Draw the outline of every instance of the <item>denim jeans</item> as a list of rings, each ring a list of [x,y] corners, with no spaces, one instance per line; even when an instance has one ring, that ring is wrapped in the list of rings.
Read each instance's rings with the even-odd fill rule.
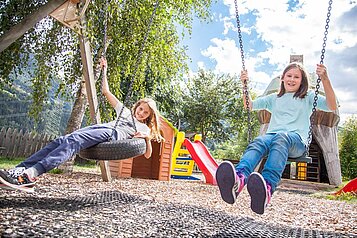
[[[38,171],[39,175],[49,171],[63,163],[69,159],[75,154],[81,150],[95,145],[99,143],[108,141],[108,139],[112,134],[113,128],[101,125],[93,125],[75,131],[69,134],[60,137],[54,140],[37,152],[15,167],[23,167],[27,168],[34,167]],[[127,139],[126,132],[121,132],[114,131],[112,139],[116,140],[119,139]]]
[[[270,133],[257,137],[249,144],[236,168],[237,172],[243,174],[247,178],[251,174],[262,159],[262,158],[267,156],[267,159],[261,174],[269,185],[270,183],[273,193],[281,179],[282,174],[285,168],[288,157],[296,158],[302,156],[306,150],[306,146],[299,135],[294,132],[285,132],[283,133]]]

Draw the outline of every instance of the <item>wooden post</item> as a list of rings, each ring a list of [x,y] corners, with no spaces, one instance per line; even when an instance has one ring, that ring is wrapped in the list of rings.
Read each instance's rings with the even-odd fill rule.
[[[88,101],[89,105],[91,119],[93,123],[100,123],[100,119],[99,110],[96,114],[96,110],[98,106],[98,103],[96,91],[95,84],[93,68],[93,60],[89,41],[86,39],[84,32],[85,30],[83,22],[81,22],[82,27],[81,28],[81,34],[79,35],[80,43],[80,47],[83,69],[83,74],[85,81],[86,88]],[[111,176],[109,168],[108,161],[100,161],[100,167],[103,180],[107,182],[111,182]]]

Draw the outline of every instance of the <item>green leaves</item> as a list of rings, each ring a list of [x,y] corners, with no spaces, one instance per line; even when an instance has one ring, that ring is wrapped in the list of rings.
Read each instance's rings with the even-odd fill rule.
[[[183,97],[182,109],[183,113],[182,119],[182,126],[181,130],[188,132],[193,132],[202,134],[202,139],[209,148],[216,159],[234,159],[239,160],[248,143],[247,129],[247,113],[243,106],[241,83],[236,76],[226,75],[218,75],[210,71],[205,71],[201,70],[197,75],[189,79],[187,83],[187,88]],[[252,133],[254,137],[259,133],[259,123],[254,112],[252,118]]]
[[[343,129],[341,133],[342,139],[340,146],[339,154],[341,163],[341,168],[343,177],[349,180],[357,177],[357,121],[357,117],[352,115],[345,123]]]
[[[236,79],[227,75],[216,75],[211,72],[200,71],[196,77],[191,78],[187,84],[188,93],[184,97],[184,110],[185,114],[184,117],[189,125],[187,129],[191,131],[195,131],[201,133],[204,141],[208,137],[217,141],[223,141],[230,137],[231,124],[230,120],[236,120],[230,116],[233,114],[227,110],[229,105],[237,105],[236,96],[240,93],[239,83]],[[234,110],[240,110],[242,109],[236,108]]]
[[[177,81],[188,69],[186,62],[188,57],[184,48],[180,44],[181,36],[178,32],[178,25],[190,30],[194,15],[201,15],[203,19],[207,18],[211,1],[203,0],[186,0],[174,1],[170,0],[160,1],[142,55],[140,62],[138,62],[139,49],[145,37],[156,0],[110,0],[107,6],[106,1],[92,0],[85,14],[86,35],[91,43],[94,61],[96,64],[104,47],[103,36],[106,25],[109,44],[107,52],[109,84],[112,91],[122,100],[128,92],[128,84],[134,78],[134,97],[151,96],[156,97],[164,104],[161,108],[165,114],[172,118],[177,118],[180,110],[175,109],[176,103],[180,101],[180,91],[172,88],[172,82]],[[37,118],[49,96],[48,94],[54,82],[59,85],[58,90],[56,94],[70,98],[74,96],[82,74],[81,58],[79,50],[77,33],[60,24],[50,17],[47,17],[0,54],[0,89],[5,85],[9,85],[14,79],[11,75],[14,71],[19,74],[34,69],[31,74],[33,103],[32,115]],[[21,0],[12,0],[0,4],[0,30],[5,31],[22,20],[26,16],[34,12],[47,1]],[[106,14],[108,14],[108,23],[104,22]]]

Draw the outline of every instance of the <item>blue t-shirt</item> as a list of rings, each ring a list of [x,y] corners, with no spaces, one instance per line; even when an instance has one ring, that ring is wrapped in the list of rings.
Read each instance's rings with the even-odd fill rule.
[[[294,93],[285,93],[282,97],[277,97],[277,93],[273,94],[257,98],[257,99],[253,101],[252,108],[254,110],[261,110],[265,109],[271,113],[271,117],[269,125],[266,133],[289,132],[294,132],[298,133],[304,142],[307,143],[307,141],[310,123],[310,118],[312,111],[315,93],[313,91],[309,91],[305,97],[306,98],[294,98]],[[323,95],[318,95],[317,105],[317,109],[325,111],[331,111],[327,106],[326,99]]]

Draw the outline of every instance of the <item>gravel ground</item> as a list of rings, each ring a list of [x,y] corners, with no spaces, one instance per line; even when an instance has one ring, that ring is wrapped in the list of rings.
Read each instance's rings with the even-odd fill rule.
[[[288,180],[284,180],[275,193],[269,206],[264,215],[258,215],[249,210],[250,202],[248,193],[245,188],[233,206],[222,201],[217,187],[199,181],[173,180],[169,182],[131,178],[123,178],[115,179],[110,183],[102,182],[100,175],[76,172],[69,176],[49,174],[40,177],[36,187],[36,192],[32,194],[14,191],[0,190],[0,231],[1,237],[357,237],[357,204],[338,201],[328,200],[315,195],[322,194],[330,186],[313,183],[302,183]]]

